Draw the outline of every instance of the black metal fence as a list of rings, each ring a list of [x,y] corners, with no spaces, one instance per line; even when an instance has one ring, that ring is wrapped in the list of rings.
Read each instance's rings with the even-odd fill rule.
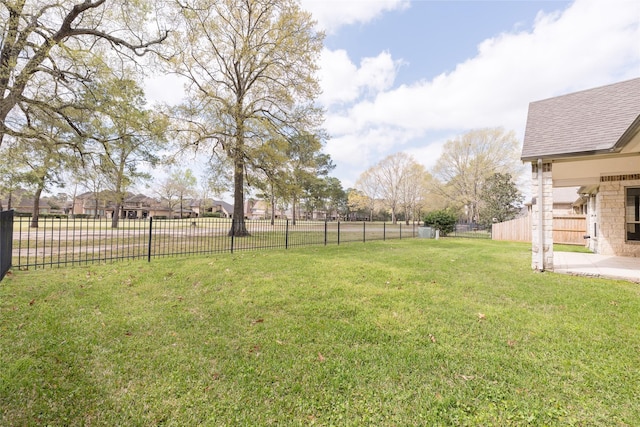
[[[299,221],[294,225],[291,220],[266,221],[245,220],[249,236],[241,237],[229,233],[233,228],[231,219],[209,218],[170,220],[149,219],[143,220],[121,220],[117,229],[111,228],[111,220],[52,218],[40,218],[39,228],[31,228],[29,218],[16,218],[13,225],[13,268],[24,269],[105,262],[123,259],[146,259],[193,254],[205,254],[313,245],[323,245],[418,237],[418,225],[360,222],[341,222]]]
[[[470,223],[457,223],[453,232],[447,234],[447,237],[476,238],[483,239],[491,239],[491,229],[489,228],[483,227],[478,224]]]
[[[13,232],[14,211],[2,211],[0,214],[0,279],[1,281],[12,266],[12,254]]]

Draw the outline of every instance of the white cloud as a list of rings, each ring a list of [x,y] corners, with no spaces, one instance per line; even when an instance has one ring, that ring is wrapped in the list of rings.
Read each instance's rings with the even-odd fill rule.
[[[442,153],[446,141],[455,137],[455,135],[451,135],[448,137],[444,138],[425,146],[415,147],[402,150],[406,153],[414,157],[416,161],[424,166],[428,170],[434,166]]]
[[[355,1],[329,0],[302,0],[302,7],[313,14],[314,19],[318,20],[318,26],[322,29],[328,32],[334,32],[341,26],[359,23],[366,23],[374,19],[383,13],[388,11],[407,8],[410,4],[410,0],[377,0]]]
[[[361,164],[362,171],[379,160],[373,154],[388,154],[388,150],[401,151],[429,132],[438,131],[462,133],[471,128],[501,126],[514,131],[522,139],[529,102],[640,76],[640,2],[615,0],[611,3],[597,0],[577,0],[561,13],[539,14],[532,30],[504,33],[479,43],[477,55],[458,65],[453,72],[440,75],[429,81],[422,81],[389,89],[389,81],[371,77],[368,84],[354,77],[358,88],[366,87],[379,91],[375,97],[354,98],[356,90],[343,98],[359,102],[336,109],[329,109],[326,125],[328,130],[337,140],[326,148],[336,161],[372,160],[371,164]],[[342,64],[342,69],[350,68],[349,75],[367,76],[364,60],[359,67],[353,64]],[[428,153],[434,154],[429,143],[422,143]],[[354,152],[368,154],[356,158]],[[396,63],[386,51],[389,58],[386,62]]]
[[[327,49],[323,49],[321,57],[321,68],[319,72],[319,77],[323,91],[318,101],[326,107],[337,104],[355,101],[363,94],[376,94],[392,87],[397,72],[397,68],[401,65],[400,61],[394,61],[388,52],[383,52],[375,57],[362,59],[359,67],[352,63],[345,50],[331,51]]]

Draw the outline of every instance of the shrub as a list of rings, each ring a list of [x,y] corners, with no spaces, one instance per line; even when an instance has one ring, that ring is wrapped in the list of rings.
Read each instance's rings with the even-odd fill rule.
[[[67,219],[68,217],[68,215],[66,214],[54,213],[50,213],[46,214],[39,214],[39,218],[50,218],[63,219]]]
[[[427,214],[424,219],[425,225],[432,227],[440,231],[441,235],[445,235],[454,231],[457,220],[457,216],[451,212],[447,210],[440,210],[436,211],[433,211]]]
[[[201,216],[204,218],[222,218],[223,216],[224,215],[220,212],[215,212],[211,213],[205,213]]]

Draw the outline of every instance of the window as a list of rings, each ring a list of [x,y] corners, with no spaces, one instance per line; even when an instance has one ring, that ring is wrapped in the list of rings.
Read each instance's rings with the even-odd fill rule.
[[[631,187],[626,189],[626,204],[625,208],[626,216],[625,214],[626,230],[626,235],[627,241],[640,241],[640,187]]]

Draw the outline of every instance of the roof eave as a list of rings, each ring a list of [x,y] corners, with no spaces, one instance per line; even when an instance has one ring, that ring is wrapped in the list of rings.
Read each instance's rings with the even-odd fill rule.
[[[618,152],[622,150],[640,131],[640,115],[638,115],[631,125],[623,134],[614,145],[610,151]]]
[[[528,162],[537,161],[538,159],[547,160],[555,160],[567,158],[571,158],[591,156],[595,155],[612,153],[612,149],[606,149],[604,150],[597,150],[574,152],[568,153],[546,154],[532,155],[520,157],[522,162]]]

